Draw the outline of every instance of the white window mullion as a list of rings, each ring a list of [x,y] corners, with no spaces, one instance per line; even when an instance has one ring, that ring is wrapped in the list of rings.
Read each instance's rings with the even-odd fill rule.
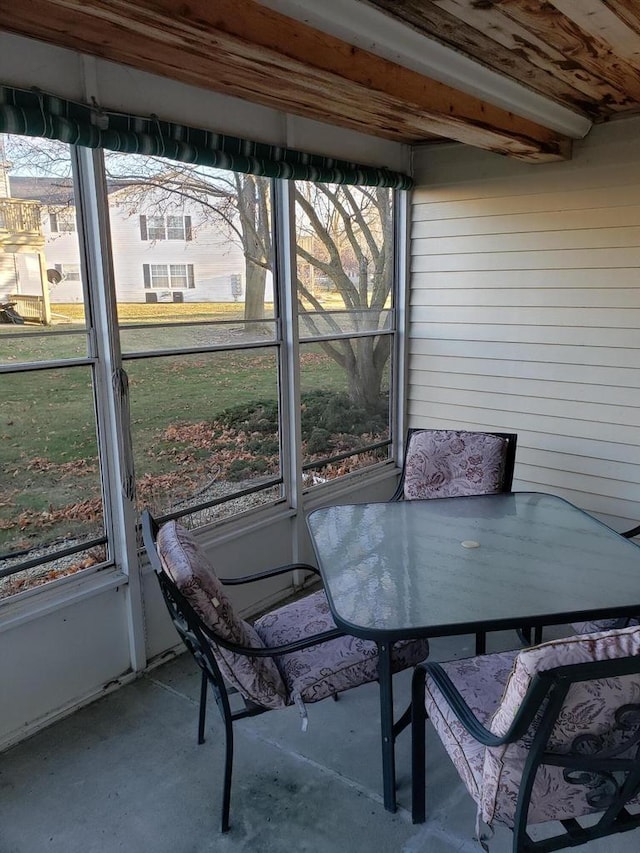
[[[79,147],[75,148],[73,162],[81,236],[83,276],[90,315],[92,356],[96,358],[95,366],[96,400],[101,461],[105,483],[105,521],[109,520],[110,546],[117,567],[128,575],[127,598],[130,653],[132,669],[139,671],[146,665],[143,613],[136,535],[136,515],[133,491],[134,478],[126,391],[126,378],[122,373],[106,188],[102,152]]]
[[[398,465],[402,463],[407,422],[406,406],[407,392],[408,359],[409,255],[410,214],[409,193],[396,190],[394,196],[394,314],[395,335],[392,382],[393,396],[391,412],[393,447],[394,457]]]
[[[305,520],[302,510],[302,462],[299,364],[300,360],[296,294],[296,252],[294,187],[291,181],[276,181],[274,192],[274,225],[276,258],[275,277],[279,295],[283,347],[281,351],[280,374],[281,378],[283,473],[291,507],[297,511],[293,521],[293,560],[299,559],[301,526]],[[301,582],[301,578],[294,578],[295,583]]]

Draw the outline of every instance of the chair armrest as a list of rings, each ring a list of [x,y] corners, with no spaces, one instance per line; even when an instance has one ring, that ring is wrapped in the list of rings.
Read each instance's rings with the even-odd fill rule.
[[[424,701],[424,689],[427,672],[435,684],[463,727],[478,741],[487,747],[496,747],[518,740],[526,733],[534,719],[537,711],[547,692],[546,686],[536,675],[510,727],[504,736],[499,736],[489,730],[480,722],[444,670],[437,662],[418,664],[414,672],[412,690],[414,701]]]
[[[298,651],[302,649],[345,636],[345,632],[337,628],[309,636],[283,645],[259,648],[243,646],[232,642],[221,637],[205,625],[201,623],[199,627],[204,636],[211,642],[235,653],[249,657],[274,657]]]
[[[218,577],[219,581],[224,585],[232,586],[266,579],[280,575],[291,571],[302,570],[311,572],[317,575],[320,575],[319,569],[311,565],[302,563],[296,563],[294,564],[289,564],[249,575],[238,577],[240,578],[226,578]]]
[[[402,474],[396,489],[392,496],[388,499],[390,503],[391,502],[396,502],[404,499],[404,474]]]

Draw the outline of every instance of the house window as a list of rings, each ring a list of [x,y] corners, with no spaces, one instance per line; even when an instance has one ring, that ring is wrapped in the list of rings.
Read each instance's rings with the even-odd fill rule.
[[[80,264],[54,264],[54,267],[61,276],[62,280],[68,281],[79,282],[81,281],[80,268]]]
[[[194,264],[143,264],[143,270],[145,288],[166,290],[195,288]]]
[[[51,233],[72,233],[76,231],[75,211],[68,209],[62,209],[49,212],[49,225]]]
[[[172,240],[190,241],[192,239],[191,216],[175,215],[142,215],[139,216],[140,222],[140,230],[141,240],[157,241]]]

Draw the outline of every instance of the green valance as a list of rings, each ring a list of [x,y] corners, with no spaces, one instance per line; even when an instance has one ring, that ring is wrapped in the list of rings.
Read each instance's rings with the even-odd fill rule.
[[[70,144],[125,153],[160,156],[179,161],[273,178],[410,189],[414,183],[410,177],[401,173],[321,156],[190,127],[162,120],[154,116],[142,117],[124,114],[70,101],[36,90],[22,90],[0,85],[0,132],[55,139]]]

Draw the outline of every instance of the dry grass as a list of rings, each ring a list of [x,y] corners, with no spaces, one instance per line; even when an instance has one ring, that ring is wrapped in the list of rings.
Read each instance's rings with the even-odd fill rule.
[[[181,319],[203,319],[216,320],[239,319],[243,318],[244,308],[243,303],[204,302],[200,303],[170,303],[119,303],[117,307],[119,321],[124,322],[135,322],[171,320],[177,317]],[[54,314],[60,315],[72,321],[82,321],[84,317],[84,306],[80,304],[55,303],[51,306]],[[273,304],[265,304],[265,312],[267,316],[272,315]]]

